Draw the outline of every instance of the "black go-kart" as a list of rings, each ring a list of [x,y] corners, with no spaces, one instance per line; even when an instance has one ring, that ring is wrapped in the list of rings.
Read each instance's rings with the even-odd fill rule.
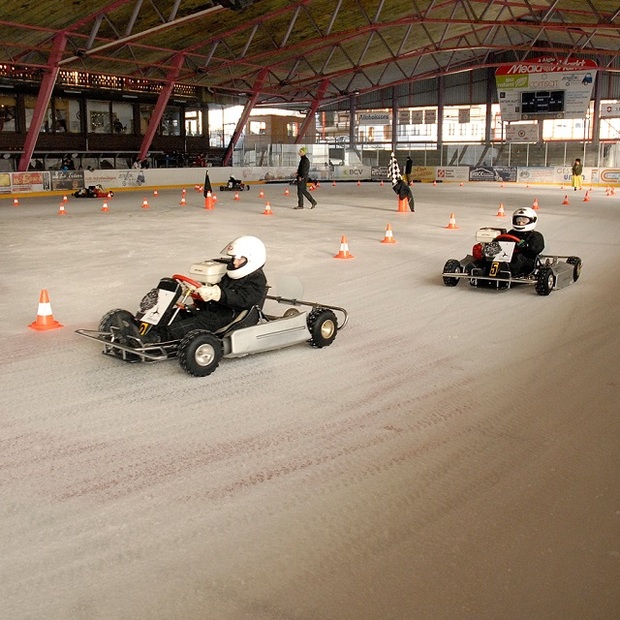
[[[141,300],[139,311],[135,314],[123,309],[111,310],[102,317],[98,330],[77,329],[77,334],[96,340],[103,344],[103,353],[127,362],[155,362],[178,357],[180,365],[190,376],[202,377],[211,374],[218,366],[222,358],[232,358],[281,348],[304,342],[318,349],[331,345],[337,334],[348,323],[348,313],[343,308],[302,300],[303,290],[298,277],[285,275],[276,276],[276,287],[283,295],[266,295],[264,303],[243,312],[229,324],[214,332],[201,329],[193,330],[179,340],[163,341],[153,335],[158,325],[169,325],[190,313],[200,312],[201,300],[195,290],[206,283],[216,284],[225,272],[228,260],[215,259],[193,265],[190,272],[196,279],[178,274],[165,278]],[[281,303],[289,307],[280,315],[268,312],[263,308],[269,303],[277,308]],[[128,327],[138,321],[140,336],[133,335]]]
[[[483,227],[476,232],[476,244],[472,247],[472,252],[462,259],[449,259],[444,265],[442,277],[445,286],[455,287],[461,279],[466,279],[472,286],[484,288],[509,289],[515,285],[533,285],[538,295],[547,296],[554,290],[561,289],[577,281],[581,275],[582,262],[579,257],[541,254],[537,257],[534,270],[530,274],[516,276],[511,273],[510,262],[520,239],[507,233],[505,228]]]
[[[249,185],[231,176],[228,181],[227,185],[220,185],[220,191],[249,191],[250,187]]]

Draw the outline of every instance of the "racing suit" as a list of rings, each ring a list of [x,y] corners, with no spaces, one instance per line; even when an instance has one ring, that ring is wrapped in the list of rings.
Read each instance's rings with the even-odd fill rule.
[[[165,339],[179,339],[191,331],[197,329],[204,329],[212,332],[228,324],[243,311],[251,308],[256,305],[262,305],[267,291],[267,282],[264,271],[260,268],[246,276],[238,279],[232,279],[226,273],[218,283],[221,293],[219,301],[204,302],[200,300],[195,303],[199,309],[194,313],[177,320],[162,330],[161,336]]]
[[[513,276],[527,275],[533,271],[535,267],[537,257],[544,249],[545,244],[543,235],[539,232],[535,230],[531,231],[522,231],[510,230],[508,234],[518,237],[521,241],[516,245],[514,254],[510,263],[510,269]]]

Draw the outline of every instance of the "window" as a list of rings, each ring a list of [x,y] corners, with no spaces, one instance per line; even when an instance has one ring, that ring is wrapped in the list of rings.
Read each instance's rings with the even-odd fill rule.
[[[154,105],[144,104],[140,104],[140,134],[145,135],[147,131],[154,109]]]
[[[114,134],[134,134],[134,127],[133,104],[129,103],[113,102],[112,105],[112,129]]]
[[[266,121],[250,121],[249,126],[251,136],[252,135],[266,135]]]
[[[162,135],[175,136],[181,135],[181,125],[180,121],[181,115],[180,108],[176,107],[167,107],[163,114],[160,126]]]
[[[187,136],[204,136],[203,123],[203,117],[201,109],[187,109],[185,113],[185,131]]]
[[[87,100],[87,120],[88,118],[87,131],[90,133],[112,133],[112,125],[110,109],[110,103],[106,102]]]
[[[12,96],[0,96],[0,131],[5,132],[16,132],[16,99]]]

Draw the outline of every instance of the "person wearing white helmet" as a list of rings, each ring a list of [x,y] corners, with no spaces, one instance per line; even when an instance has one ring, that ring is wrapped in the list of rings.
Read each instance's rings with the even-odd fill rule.
[[[516,245],[515,250],[510,265],[511,274],[515,276],[528,275],[534,270],[537,256],[544,250],[545,243],[543,235],[536,230],[538,217],[536,211],[529,207],[517,209],[512,216],[512,228],[508,234],[516,237],[520,240]]]
[[[261,240],[253,236],[239,236],[220,251],[222,255],[231,257],[226,272],[218,284],[206,284],[195,291],[204,302],[196,313],[174,322],[166,328],[167,334],[162,334],[163,338],[179,339],[194,329],[203,329],[214,331],[230,323],[242,312],[262,303],[267,291],[267,281],[263,269],[266,259],[266,248]]]

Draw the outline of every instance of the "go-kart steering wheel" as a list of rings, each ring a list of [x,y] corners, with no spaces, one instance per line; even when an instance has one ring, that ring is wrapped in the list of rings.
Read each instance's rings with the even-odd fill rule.
[[[191,295],[192,299],[199,300],[203,299],[197,294],[195,289],[202,288],[203,284],[184,275],[180,274],[175,274],[171,277],[174,279],[190,285],[194,290],[191,291]]]
[[[512,241],[516,243],[520,243],[521,239],[514,235],[512,235],[507,233],[503,233],[499,235],[493,240],[498,241],[503,240],[508,241]]]

